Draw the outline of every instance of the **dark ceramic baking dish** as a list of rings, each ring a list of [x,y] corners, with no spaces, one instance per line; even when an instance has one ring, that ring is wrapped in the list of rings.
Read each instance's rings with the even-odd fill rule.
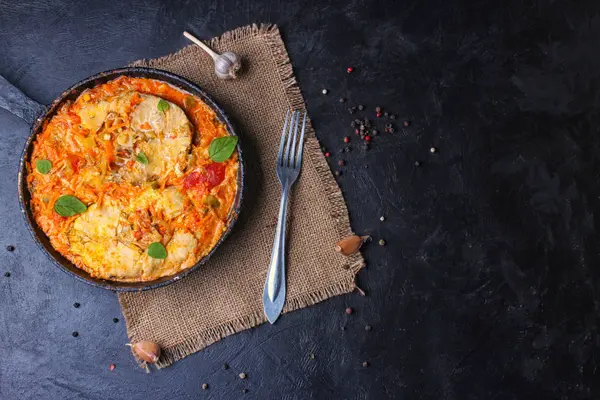
[[[236,130],[221,108],[198,86],[179,76],[165,71],[138,67],[128,67],[99,73],[81,81],[65,91],[47,107],[41,105],[30,99],[18,89],[0,77],[0,107],[4,108],[28,122],[31,126],[31,132],[26,142],[20,161],[18,177],[18,192],[22,213],[29,229],[37,245],[57,266],[70,275],[91,285],[115,291],[141,291],[161,287],[181,279],[197,269],[207,261],[229,234],[238,217],[241,207],[244,185],[244,167],[241,147],[238,143],[239,169],[237,179],[238,190],[231,210],[228,217],[226,230],[212,250],[194,265],[176,274],[151,281],[141,282],[121,282],[99,279],[92,277],[85,271],[77,267],[52,247],[48,238],[35,222],[30,205],[30,193],[26,183],[27,171],[27,162],[30,158],[34,140],[43,127],[45,122],[53,117],[65,101],[75,100],[83,91],[121,76],[150,78],[168,83],[201,99],[215,112],[217,117],[226,126],[229,135],[237,135]]]

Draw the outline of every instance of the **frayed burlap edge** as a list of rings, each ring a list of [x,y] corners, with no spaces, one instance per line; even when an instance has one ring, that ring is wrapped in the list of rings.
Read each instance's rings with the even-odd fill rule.
[[[278,70],[291,109],[305,109],[304,100],[294,74],[291,62],[277,26],[273,24],[254,24],[232,30],[207,42],[211,47],[219,49],[231,41],[239,40],[252,36],[264,36]],[[306,132],[305,154],[309,157],[319,176],[322,188],[329,201],[331,217],[336,221],[336,228],[340,238],[347,236],[352,234],[347,208],[341,191],[323,155],[309,119]],[[251,328],[267,321],[262,311],[234,319],[204,332],[172,347],[164,348],[160,360],[156,365],[158,369],[167,367],[177,361],[204,348],[229,335]],[[346,279],[342,282],[322,287],[286,300],[283,312],[287,312],[310,306],[334,296],[349,293],[356,289],[355,279],[357,274],[365,265],[362,255],[357,253],[348,257],[345,267],[349,272]],[[174,53],[157,59],[135,61],[132,66],[158,67],[166,61],[187,57],[194,48],[194,45],[190,45]],[[121,302],[119,297],[128,332],[130,319],[129,311]]]

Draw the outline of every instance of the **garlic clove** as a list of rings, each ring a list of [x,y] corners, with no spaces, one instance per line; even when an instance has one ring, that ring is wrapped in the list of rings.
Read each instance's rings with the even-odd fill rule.
[[[234,79],[237,77],[237,73],[242,69],[242,61],[241,57],[234,53],[230,52],[226,52],[220,55],[215,52],[208,46],[188,32],[184,32],[183,35],[200,47],[208,54],[212,57],[215,64],[215,72],[218,77],[222,79]]]
[[[242,67],[242,62],[241,57],[234,53],[230,52],[226,52],[216,57],[215,62],[215,72],[218,77],[222,79],[235,79],[238,73]]]
[[[161,349],[159,345],[155,343],[148,341],[141,341],[132,345],[130,344],[135,355],[142,360],[148,363],[154,363],[158,361],[160,357],[161,353]]]
[[[366,241],[370,240],[370,236],[363,236],[353,235],[345,238],[341,240],[336,244],[335,251],[347,256],[357,252]]]

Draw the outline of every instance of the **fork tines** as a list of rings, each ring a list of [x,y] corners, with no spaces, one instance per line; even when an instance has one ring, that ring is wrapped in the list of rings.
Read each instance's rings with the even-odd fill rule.
[[[277,166],[285,168],[297,169],[301,168],[304,139],[306,124],[306,112],[300,111],[291,111],[287,110],[286,117],[282,134],[280,146],[277,158]],[[300,122],[302,118],[302,126],[299,142],[297,139]]]

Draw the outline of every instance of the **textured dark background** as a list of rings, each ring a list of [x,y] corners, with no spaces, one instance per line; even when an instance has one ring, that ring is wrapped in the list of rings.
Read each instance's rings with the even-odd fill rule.
[[[350,133],[348,105],[365,104],[370,118],[377,104],[413,122],[409,128],[377,137],[368,153],[355,146],[339,179],[348,203],[354,229],[388,241],[383,248],[372,242],[364,251],[369,266],[358,277],[368,296],[346,295],[282,317],[275,326],[264,325],[226,339],[158,373],[145,374],[129,355],[124,327],[115,295],[74,280],[54,267],[34,245],[19,214],[16,179],[18,158],[29,129],[21,120],[0,111],[0,355],[0,399],[388,399],[586,399],[600,396],[597,366],[599,359],[599,233],[594,211],[600,207],[599,77],[600,3],[593,1],[472,1],[299,1],[295,2],[239,1],[0,1],[0,6],[0,73],[39,102],[48,103],[71,84],[95,72],[122,66],[136,59],[164,55],[188,44],[180,33],[188,28],[205,39],[249,22],[279,23],[320,141],[331,150],[335,169],[343,136]],[[356,312],[347,318],[344,307],[353,306]],[[245,382],[236,377],[242,370],[250,376]],[[5,245],[16,245],[15,253],[4,250]],[[344,72],[349,65],[357,69],[352,75]],[[203,382],[211,384],[207,392],[200,390]]]

